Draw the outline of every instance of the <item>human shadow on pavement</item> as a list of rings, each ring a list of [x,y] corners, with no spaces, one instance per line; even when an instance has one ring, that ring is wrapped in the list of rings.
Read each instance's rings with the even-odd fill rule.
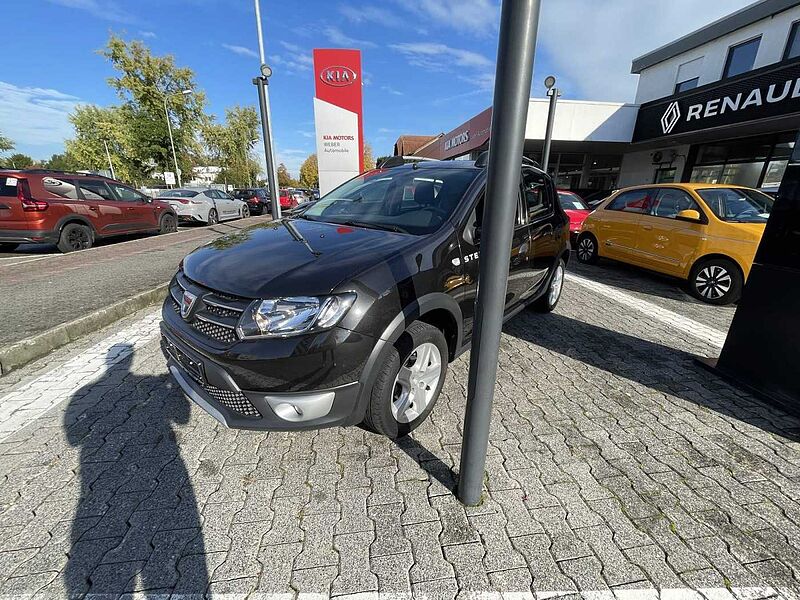
[[[85,386],[72,396],[63,419],[69,444],[79,448],[79,463],[76,473],[80,480],[80,496],[71,524],[71,545],[64,573],[64,585],[70,599],[86,594],[115,597],[125,592],[138,591],[140,597],[161,597],[173,591],[201,595],[206,592],[208,581],[201,521],[189,476],[178,447],[175,425],[188,423],[190,404],[175,387],[166,384],[165,377],[137,375],[131,372],[133,349],[126,344],[112,347],[107,356],[108,363],[118,360],[100,379]]]
[[[505,324],[505,333],[607,372],[633,381],[652,389],[683,399],[790,440],[800,440],[800,419],[739,391],[720,378],[711,374],[694,362],[694,355],[674,348],[587,323],[558,314],[538,315],[524,313]],[[635,411],[640,409],[633,405],[625,408]]]

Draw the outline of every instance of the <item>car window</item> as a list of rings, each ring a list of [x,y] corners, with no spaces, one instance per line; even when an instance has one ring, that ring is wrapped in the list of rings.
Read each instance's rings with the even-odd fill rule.
[[[767,221],[775,200],[764,194],[755,190],[732,188],[707,188],[696,191],[717,217],[725,221],[738,222],[754,222],[763,223]]]
[[[140,202],[144,200],[143,196],[134,190],[125,186],[111,183],[110,186],[116,194],[119,200],[127,202]]]
[[[160,198],[178,197],[191,198],[197,196],[199,192],[195,191],[187,190],[174,189],[172,190],[165,190],[160,192],[158,196]]]
[[[50,177],[44,177],[42,180],[42,184],[45,190],[50,193],[64,198],[73,199],[78,199],[78,192],[74,181],[60,178]]]
[[[16,197],[18,193],[17,189],[18,179],[14,177],[0,176],[0,197]]]
[[[558,191],[559,202],[564,210],[589,210],[588,206],[580,197],[575,194],[570,192]]]
[[[474,231],[482,228],[482,224],[484,215],[485,197],[485,188],[481,193],[480,197],[473,211],[467,224],[467,229],[471,230],[471,235],[465,235],[465,239],[469,241],[475,240],[476,238]],[[521,212],[522,203],[518,201],[517,204],[517,209],[515,217],[515,229],[524,225]]]
[[[78,180],[78,185],[86,200],[109,200],[114,201],[115,199],[109,188],[103,180]]]
[[[665,188],[659,190],[651,206],[650,214],[654,216],[675,219],[681,211],[688,210],[696,210],[702,215],[701,209],[691,196],[683,190],[671,188]]]
[[[530,169],[523,169],[522,174],[522,193],[525,207],[527,211],[529,219],[540,216],[548,212],[552,206],[550,195],[550,191],[544,176]]]
[[[439,167],[413,169],[399,167],[394,169],[370,171],[349,181],[326,195],[303,213],[301,218],[334,223],[357,223],[363,227],[388,228],[419,235],[434,232],[449,218],[462,199],[467,189],[481,171],[477,169],[467,168]]]
[[[619,211],[623,212],[640,213],[646,212],[650,205],[655,191],[651,189],[640,189],[621,193],[606,206],[605,210]]]

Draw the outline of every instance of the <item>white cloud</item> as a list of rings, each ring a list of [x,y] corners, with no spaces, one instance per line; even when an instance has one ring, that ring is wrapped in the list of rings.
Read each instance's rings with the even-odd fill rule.
[[[110,21],[122,23],[131,23],[137,21],[134,17],[122,8],[117,1],[113,0],[49,0],[51,3],[66,7],[84,11],[95,17]]]
[[[269,60],[273,66],[280,67],[282,71],[292,74],[296,74],[310,71],[313,66],[313,60],[310,51],[304,51],[292,44],[281,42],[289,51],[279,54],[270,55]]]
[[[399,96],[403,96],[405,94],[404,93],[388,85],[383,85],[380,89],[391,95]]]
[[[328,26],[323,29],[323,33],[328,40],[328,41],[337,46],[348,47],[373,48],[377,45],[369,40],[363,40],[351,37],[343,32],[339,28],[332,26]]]
[[[255,51],[249,48],[243,46],[227,44],[223,43],[222,47],[238,55],[253,58],[258,58],[259,56]]]
[[[339,6],[340,12],[350,21],[357,24],[368,23],[375,23],[387,27],[397,27],[402,24],[402,19],[392,12],[384,8],[370,5],[364,5],[356,6],[349,4]]]
[[[483,70],[493,69],[494,65],[493,61],[483,55],[473,51],[450,47],[442,43],[430,42],[419,42],[415,43],[408,43],[390,44],[390,48],[403,54],[411,65],[416,66],[432,71],[449,71],[454,67],[458,67]]]
[[[752,0],[715,0],[711,2],[698,2],[694,0],[672,0],[668,2],[657,2],[653,0],[621,0],[598,2],[594,0],[561,0],[543,3],[538,42],[538,62],[545,58],[564,91],[571,96],[597,100],[634,101],[637,77],[630,74],[631,60],[749,4]],[[548,73],[537,72],[535,78],[535,92],[542,91],[541,82]]]
[[[315,133],[313,131],[297,130],[296,133],[306,138],[313,138],[315,137]]]
[[[10,83],[0,81],[0,122],[2,126],[2,133],[13,140],[16,144],[30,146],[60,144],[75,132],[67,117],[78,105],[83,103],[79,98],[53,89],[30,87],[20,87]]]
[[[156,38],[157,36],[156,32],[150,31],[139,31],[139,35],[143,37],[144,38]]]
[[[430,22],[449,26],[457,30],[471,33],[480,36],[490,35],[496,32],[499,22],[500,3],[495,0],[398,0],[402,6],[413,11],[424,18],[426,22]],[[558,0],[550,3],[558,7],[558,11],[562,9],[563,0]],[[597,4],[605,6],[608,0]],[[577,19],[586,25],[587,21]],[[570,15],[575,19],[575,14]]]

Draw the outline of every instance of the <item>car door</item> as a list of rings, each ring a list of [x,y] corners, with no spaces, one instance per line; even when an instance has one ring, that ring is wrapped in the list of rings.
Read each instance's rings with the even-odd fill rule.
[[[118,201],[105,181],[101,179],[87,179],[77,179],[78,190],[85,203],[89,217],[97,233],[101,235],[110,235],[131,232],[130,221],[124,211],[125,206],[123,202]]]
[[[607,257],[636,264],[640,263],[637,247],[637,241],[642,214],[648,210],[656,191],[650,188],[640,188],[621,192],[600,210],[600,217],[596,231],[601,255]]]
[[[529,255],[529,267],[527,271],[530,277],[528,289],[522,291],[522,299],[526,299],[537,292],[545,283],[548,275],[560,253],[560,232],[555,229],[553,219],[557,197],[550,181],[544,175],[529,168],[523,168],[521,184],[522,188],[523,206],[527,213],[530,234]]]
[[[123,206],[123,215],[128,222],[132,230],[145,231],[157,229],[158,225],[155,212],[152,205],[145,196],[129,187],[108,181],[109,186],[114,193],[117,199]]]
[[[215,190],[218,203],[222,205],[224,213],[227,219],[229,219],[237,217],[239,213],[239,202],[225,192],[219,190]]]
[[[464,321],[465,340],[471,336],[479,272],[480,236],[485,210],[492,210],[492,202],[485,203],[485,190],[481,194],[464,227],[459,240],[461,248],[460,278],[459,285],[460,291],[457,297]],[[508,313],[518,306],[528,294],[527,293],[534,284],[531,266],[530,235],[519,195],[512,242],[506,296],[505,312]]]
[[[666,187],[658,190],[647,213],[641,216],[639,236],[637,240],[637,248],[642,261],[650,268],[673,276],[682,276],[693,261],[705,233],[706,223],[679,219],[677,214],[684,210],[696,210],[701,216],[701,220],[708,221],[703,211],[695,200],[686,191],[679,188]]]

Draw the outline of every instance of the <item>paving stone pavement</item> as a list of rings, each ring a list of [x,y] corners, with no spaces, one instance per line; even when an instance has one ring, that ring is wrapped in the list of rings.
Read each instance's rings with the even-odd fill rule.
[[[131,335],[132,353],[120,347],[119,328],[104,335],[116,354],[84,377],[45,389],[30,384],[39,376],[66,374],[56,360],[0,381],[0,412],[15,392],[56,395],[52,407],[0,441],[0,596],[47,598],[318,597],[549,598],[800,598],[800,420],[754,400],[694,365],[692,354],[713,355],[719,350],[707,340],[568,282],[560,308],[550,316],[524,312],[508,322],[503,336],[484,497],[479,507],[462,507],[450,492],[457,476],[469,357],[451,364],[442,396],[431,418],[410,437],[395,443],[356,427],[297,433],[229,431],[185,400],[167,374],[157,343]],[[636,297],[724,330],[733,311],[673,298],[666,307],[651,290]]]

